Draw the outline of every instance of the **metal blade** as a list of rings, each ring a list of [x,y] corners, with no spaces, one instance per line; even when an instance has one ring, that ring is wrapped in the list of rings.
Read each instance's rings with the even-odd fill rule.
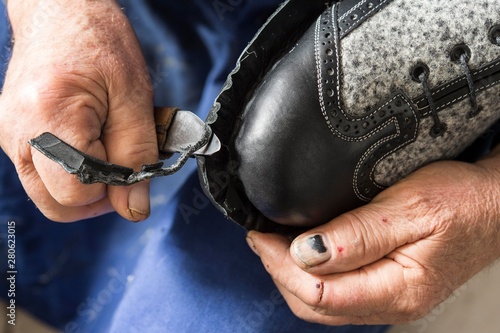
[[[168,131],[168,136],[165,145],[162,147],[162,151],[169,153],[182,152],[186,150],[186,147],[194,145],[202,139],[206,132],[206,125],[200,118],[190,111],[177,111],[176,115],[175,115]],[[221,141],[213,134],[211,140],[204,146],[192,154],[195,155],[211,155],[219,151],[221,147]]]

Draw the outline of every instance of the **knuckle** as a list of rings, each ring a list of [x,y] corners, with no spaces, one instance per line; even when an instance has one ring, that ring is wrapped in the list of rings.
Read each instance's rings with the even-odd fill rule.
[[[379,239],[379,232],[371,225],[370,221],[373,220],[370,216],[366,216],[367,213],[360,210],[355,210],[343,215],[343,228],[339,229],[336,225],[333,233],[336,244],[341,247],[344,253],[346,246],[350,255],[336,257],[338,261],[347,260],[352,264],[353,255],[360,258],[370,258],[379,256],[382,246],[382,238]]]
[[[281,273],[281,270],[273,271],[268,263],[264,262],[266,267],[276,281],[278,281],[291,293],[300,299],[303,304],[317,312],[322,312],[328,304],[326,303],[324,298],[325,288],[325,283],[318,279],[317,281],[311,280],[305,281],[301,279],[292,278],[286,274]]]
[[[352,298],[348,300],[342,293],[337,293],[334,286],[330,284],[319,281],[315,286],[316,293],[311,295],[309,299],[304,302],[316,313],[320,315],[327,316],[334,314],[340,310],[340,311],[352,301]],[[350,295],[354,297],[356,295]]]
[[[63,87],[62,81],[59,76],[57,77],[53,77],[46,75],[40,77],[33,81],[26,83],[26,82],[16,88],[16,95],[25,107],[35,107],[43,110],[52,106],[47,103],[52,99],[57,96],[59,92]]]
[[[433,206],[431,200],[428,196],[427,192],[421,189],[417,188],[405,188],[399,193],[401,200],[401,202],[404,203],[405,208],[413,211],[414,210],[424,211],[431,210]]]
[[[445,194],[444,196],[438,195],[430,195],[429,192],[422,189],[416,189],[414,190],[407,190],[402,197],[403,206],[402,208],[410,218],[409,220],[418,222],[419,228],[426,225],[429,226],[442,224],[442,222],[450,219],[453,212],[447,205],[443,203],[443,198],[447,198]]]
[[[394,214],[403,217],[408,224],[405,226],[413,226],[415,231],[419,234],[428,232],[445,221],[449,220],[454,213],[452,209],[446,204],[446,200],[449,196],[449,194],[439,192],[445,190],[437,189],[430,190],[407,180],[404,184],[416,186],[406,186],[396,185],[392,188],[387,189],[380,197],[377,201],[384,201],[379,204],[390,205]]]

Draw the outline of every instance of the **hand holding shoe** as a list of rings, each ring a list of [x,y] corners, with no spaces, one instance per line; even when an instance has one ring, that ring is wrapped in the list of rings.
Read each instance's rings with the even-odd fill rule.
[[[314,227],[368,202],[384,189],[421,167],[437,160],[454,159],[494,124],[500,117],[498,110],[500,86],[500,31],[499,0],[479,0],[474,2],[431,0],[330,1],[328,6],[322,1],[289,0],[268,22],[241,56],[240,61],[214,105],[209,121],[215,133],[220,137],[227,150],[207,158],[200,164],[206,191],[222,212],[248,229],[286,233],[298,227]]]
[[[491,156],[475,164],[455,162],[437,162],[421,169],[402,181],[382,192],[369,204],[339,217],[298,237],[291,243],[284,237],[272,234],[249,233],[249,241],[296,315],[306,320],[331,325],[358,324],[396,324],[419,319],[448,298],[451,293],[500,256],[500,148]]]

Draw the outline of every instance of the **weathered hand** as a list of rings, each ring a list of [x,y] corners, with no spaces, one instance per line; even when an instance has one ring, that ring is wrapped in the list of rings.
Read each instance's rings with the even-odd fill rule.
[[[380,194],[370,204],[343,215],[326,224],[299,236],[291,243],[285,238],[277,235],[252,232],[248,235],[249,243],[260,256],[263,263],[296,315],[306,320],[331,325],[356,324],[397,324],[421,318],[449,296],[456,289],[500,256],[500,157],[498,152],[475,164],[455,162],[440,162],[425,167]]]
[[[30,0],[18,0],[7,3],[15,39],[15,44],[0,102],[0,145],[14,163],[22,183],[29,196],[43,213],[49,218],[56,221],[74,221],[99,215],[115,210],[126,218],[135,221],[144,220],[149,214],[149,183],[144,183],[129,187],[107,187],[101,184],[81,185],[75,176],[66,174],[61,167],[30,147],[28,141],[47,131],[51,132],[83,152],[101,159],[137,169],[143,164],[157,162],[158,154],[154,125],[152,89],[146,66],[133,30],[118,5],[113,0],[68,2],[55,0],[34,1]]]

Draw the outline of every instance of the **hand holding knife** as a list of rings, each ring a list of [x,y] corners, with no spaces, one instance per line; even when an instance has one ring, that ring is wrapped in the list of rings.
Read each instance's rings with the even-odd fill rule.
[[[51,133],[45,133],[36,138],[30,140],[30,144],[44,155],[61,165],[68,173],[77,175],[79,180],[84,184],[101,183],[117,186],[127,186],[144,180],[173,174],[182,168],[189,158],[194,155],[211,155],[220,150],[221,144],[217,136],[213,134],[211,128],[192,112],[179,110],[178,108],[160,107],[155,109],[155,121],[160,158],[164,159],[174,153],[180,153],[180,157],[170,166],[165,167],[163,162],[150,165],[144,165],[140,171],[136,172],[133,169],[99,160],[80,151],[61,140]]]

